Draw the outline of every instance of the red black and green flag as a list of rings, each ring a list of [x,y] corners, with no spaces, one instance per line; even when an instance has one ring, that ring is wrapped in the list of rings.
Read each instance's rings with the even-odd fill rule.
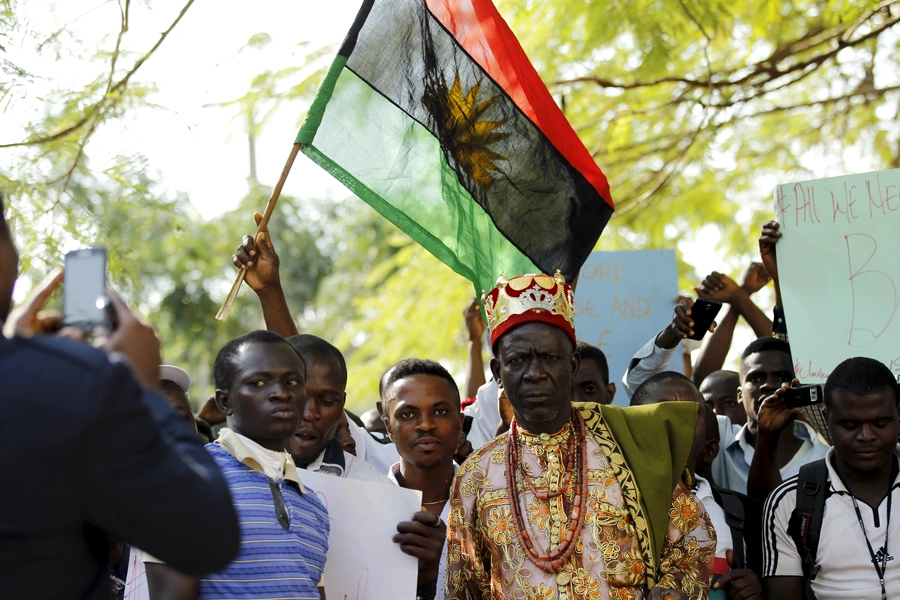
[[[352,28],[329,71],[297,139],[304,153],[456,272],[474,282],[477,292],[490,290],[500,272],[508,276],[560,270],[571,282],[589,255],[613,211],[607,180],[559,109],[514,36],[490,0],[365,0]]]

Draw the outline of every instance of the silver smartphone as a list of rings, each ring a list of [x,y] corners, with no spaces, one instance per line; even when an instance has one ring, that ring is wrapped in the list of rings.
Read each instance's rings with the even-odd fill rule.
[[[65,325],[78,328],[90,334],[98,326],[111,327],[106,292],[107,255],[105,248],[89,248],[68,252],[65,257],[65,268],[63,284],[63,308]]]

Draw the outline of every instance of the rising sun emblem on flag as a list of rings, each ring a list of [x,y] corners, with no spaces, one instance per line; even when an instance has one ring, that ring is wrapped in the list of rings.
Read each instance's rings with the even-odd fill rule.
[[[506,157],[490,149],[490,145],[506,138],[510,134],[498,131],[505,121],[481,120],[486,112],[497,100],[496,96],[479,101],[480,81],[475,84],[464,94],[458,72],[449,90],[444,77],[427,79],[423,102],[433,118],[442,145],[453,160],[479,187],[486,191],[494,184],[494,177],[492,173],[500,170],[496,161],[505,161]]]

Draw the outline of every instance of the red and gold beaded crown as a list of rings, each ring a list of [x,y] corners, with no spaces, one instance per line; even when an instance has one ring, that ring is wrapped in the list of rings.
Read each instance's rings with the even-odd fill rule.
[[[517,325],[532,322],[543,322],[563,329],[575,345],[576,341],[574,318],[573,294],[572,289],[567,283],[559,270],[555,276],[529,274],[508,279],[502,275],[497,281],[495,288],[482,297],[489,328],[491,332],[492,347],[504,333]]]

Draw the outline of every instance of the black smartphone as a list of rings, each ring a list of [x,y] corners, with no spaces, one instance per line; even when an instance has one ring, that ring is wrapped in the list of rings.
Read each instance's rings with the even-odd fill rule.
[[[467,436],[470,431],[473,423],[474,417],[465,414],[462,428],[464,432]]]
[[[702,298],[698,298],[691,307],[691,313],[690,318],[694,322],[693,333],[688,339],[701,340],[708,331],[720,310],[722,306],[721,302]]]
[[[105,248],[90,248],[68,252],[65,257],[65,269],[63,283],[63,308],[65,325],[78,328],[87,333],[92,333],[97,326],[105,326],[112,329],[109,304],[106,294],[107,255]]]
[[[814,384],[812,385],[803,385],[791,388],[783,395],[784,399],[785,407],[790,408],[818,405],[824,403],[824,387],[820,384]]]

